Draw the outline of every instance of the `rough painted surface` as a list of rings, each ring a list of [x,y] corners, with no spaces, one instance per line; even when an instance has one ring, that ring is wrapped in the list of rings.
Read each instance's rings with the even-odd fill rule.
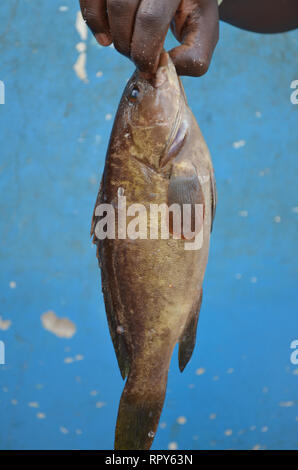
[[[76,27],[78,9],[75,2],[14,0],[0,6],[2,22],[0,37],[0,78],[5,84],[5,105],[0,105],[1,268],[0,279],[2,321],[11,321],[10,328],[0,330],[0,340],[5,343],[6,365],[0,365],[0,449],[57,448],[111,448],[118,403],[123,386],[107,327],[95,256],[89,237],[90,219],[104,162],[105,152],[114,115],[121,93],[133,67],[112,48],[100,48],[89,33],[85,39]],[[178,371],[176,353],[171,366],[167,398],[153,449],[298,448],[298,366],[290,363],[290,343],[298,337],[296,280],[297,276],[297,131],[298,105],[290,104],[291,82],[297,79],[297,32],[274,36],[253,35],[222,24],[221,37],[210,72],[202,79],[184,79],[187,96],[212,153],[218,185],[219,201],[213,233],[196,349],[192,360],[182,375]],[[59,338],[42,327],[40,316],[49,309],[76,324],[77,332],[71,339]],[[73,68],[80,54],[85,54],[88,83],[78,77]]]

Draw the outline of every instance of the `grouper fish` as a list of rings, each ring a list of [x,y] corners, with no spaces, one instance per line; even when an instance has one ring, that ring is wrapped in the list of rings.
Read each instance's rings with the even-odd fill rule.
[[[195,119],[187,103],[182,84],[167,53],[163,51],[156,74],[150,75],[136,70],[127,84],[120,102],[109,143],[103,176],[92,219],[91,235],[98,248],[97,253],[102,279],[102,286],[109,328],[122,377],[126,380],[119,407],[115,436],[115,450],[150,449],[156,432],[165,397],[169,365],[175,344],[179,343],[179,367],[182,372],[190,359],[195,345],[197,325],[202,298],[202,285],[208,257],[210,234],[216,206],[216,190],[212,163],[208,149]],[[157,212],[160,224],[151,237],[149,232],[154,215],[144,218],[151,206],[160,207],[181,209],[181,220],[168,211],[167,225],[169,236],[162,235],[161,226],[162,211]],[[125,199],[127,222],[123,229],[123,203],[120,199]],[[128,236],[130,222],[136,230]],[[188,228],[183,229],[184,221]],[[189,211],[183,212],[184,207]]]

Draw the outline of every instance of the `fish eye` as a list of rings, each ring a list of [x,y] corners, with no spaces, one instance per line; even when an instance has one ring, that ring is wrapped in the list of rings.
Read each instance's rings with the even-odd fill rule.
[[[139,89],[136,87],[134,87],[131,92],[130,97],[130,101],[134,102],[137,101],[138,95],[139,97]]]

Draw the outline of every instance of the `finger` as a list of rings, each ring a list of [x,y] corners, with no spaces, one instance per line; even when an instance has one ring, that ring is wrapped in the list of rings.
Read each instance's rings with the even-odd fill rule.
[[[181,0],[142,0],[136,15],[135,25],[131,45],[131,57],[139,69],[144,72],[155,72],[158,64],[160,54],[163,48],[164,41],[171,21]]]
[[[182,45],[175,48],[170,51],[170,55],[173,61],[179,75],[200,76],[206,73],[209,67],[214,50],[218,40],[219,30],[218,7],[217,0],[200,0],[200,10],[197,5],[193,10],[186,15],[184,11],[178,10],[175,16],[173,27],[173,32]]]
[[[99,43],[103,46],[109,46],[112,42],[108,20],[106,0],[80,0],[80,4],[83,17],[89,27]]]
[[[115,48],[121,53],[129,57],[130,55],[130,48],[133,32],[135,19],[137,10],[141,0],[107,0],[107,6],[109,22],[112,38]]]

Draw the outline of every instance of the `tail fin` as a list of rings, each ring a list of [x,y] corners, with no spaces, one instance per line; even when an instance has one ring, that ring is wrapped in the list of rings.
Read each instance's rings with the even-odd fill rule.
[[[157,375],[155,367],[155,374],[149,374],[144,377],[132,371],[129,375],[122,394],[119,406],[115,437],[115,450],[147,450],[151,447],[157,428],[164,402],[167,382],[168,368],[168,363],[163,371],[159,370]]]

